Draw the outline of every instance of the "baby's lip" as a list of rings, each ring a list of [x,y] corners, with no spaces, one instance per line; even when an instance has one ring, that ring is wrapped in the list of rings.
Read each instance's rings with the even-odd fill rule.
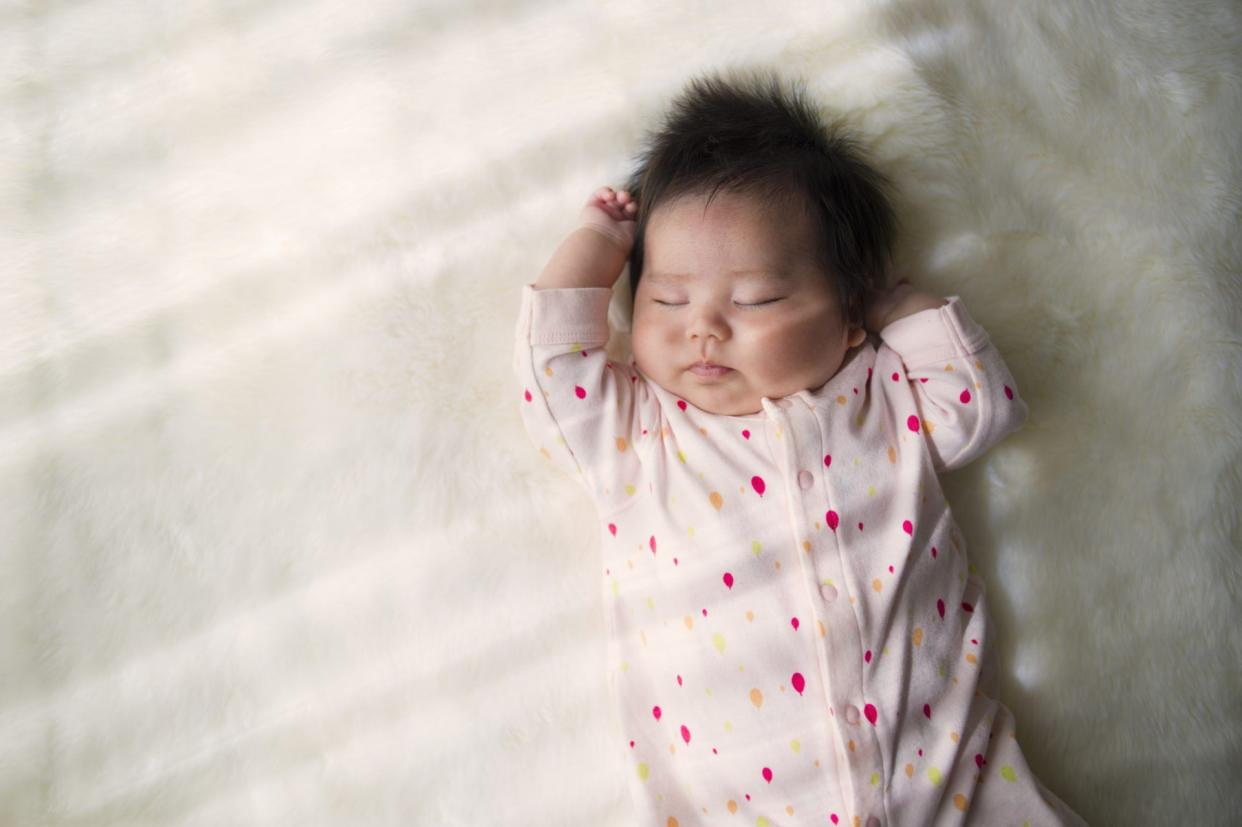
[[[712,368],[731,369],[727,366],[712,362],[702,361],[698,361],[689,366],[692,369],[698,367]]]

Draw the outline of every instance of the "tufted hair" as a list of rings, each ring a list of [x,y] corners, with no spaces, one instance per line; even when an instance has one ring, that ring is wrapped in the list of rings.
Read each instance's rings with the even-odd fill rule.
[[[846,324],[863,326],[865,291],[884,287],[896,231],[896,218],[887,193],[891,182],[867,163],[855,139],[837,123],[827,126],[799,83],[787,87],[775,74],[754,72],[729,78],[710,74],[693,78],[674,101],[661,126],[649,132],[625,187],[638,201],[636,236],[630,256],[630,292],[633,300],[642,274],[644,239],[649,221],[656,207],[684,195],[706,196],[709,205],[720,190],[751,196],[768,209],[792,201],[811,211],[815,220],[818,264],[833,286]]]

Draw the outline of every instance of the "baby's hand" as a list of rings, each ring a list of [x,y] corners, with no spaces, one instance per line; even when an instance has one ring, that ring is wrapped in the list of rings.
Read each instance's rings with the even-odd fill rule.
[[[628,254],[633,245],[636,229],[637,204],[626,190],[614,191],[611,187],[605,186],[598,189],[590,198],[580,213],[581,224],[597,229],[620,244]]]

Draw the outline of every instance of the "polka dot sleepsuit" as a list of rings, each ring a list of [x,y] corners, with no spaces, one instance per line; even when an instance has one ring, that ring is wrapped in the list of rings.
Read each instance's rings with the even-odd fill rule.
[[[618,715],[632,801],[640,824],[667,827],[697,825],[897,827],[916,825],[1084,825],[1083,821],[1034,777],[1016,740],[1014,716],[998,699],[984,582],[968,565],[965,547],[936,475],[965,465],[1024,424],[1028,410],[998,352],[956,295],[945,305],[899,319],[849,353],[827,384],[780,399],[763,398],[760,412],[737,417],[704,412],[646,378],[636,367],[607,360],[609,288],[536,289],[523,285],[514,359],[524,428],[543,456],[578,480],[592,497],[601,522],[601,586],[608,618],[608,683]]]

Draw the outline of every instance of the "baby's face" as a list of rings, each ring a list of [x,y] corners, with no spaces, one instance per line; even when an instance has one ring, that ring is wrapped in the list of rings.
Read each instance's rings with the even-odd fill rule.
[[[790,205],[778,214],[767,214],[745,195],[721,191],[704,213],[705,196],[685,196],[657,207],[646,227],[643,273],[636,292],[632,328],[632,346],[636,364],[648,378],[702,410],[723,415],[748,415],[761,411],[761,397],[778,398],[823,385],[838,371],[848,351],[865,341],[866,330],[844,326],[834,291],[815,261],[811,217]],[[695,374],[690,367],[701,360],[731,368],[718,376]]]

